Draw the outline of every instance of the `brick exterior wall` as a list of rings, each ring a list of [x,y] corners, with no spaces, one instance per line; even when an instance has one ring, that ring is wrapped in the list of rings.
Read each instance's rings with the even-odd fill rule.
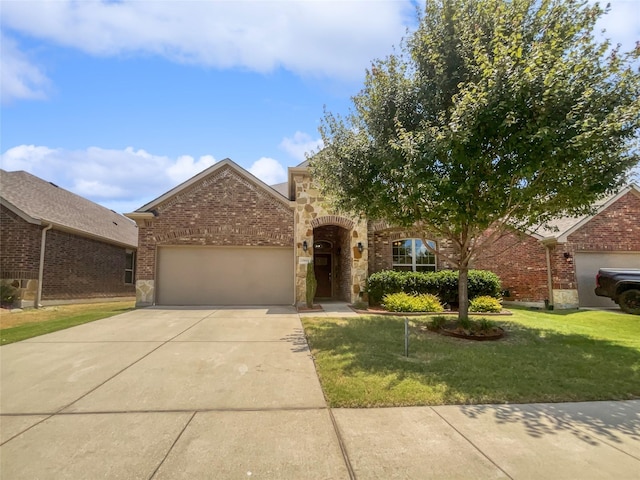
[[[135,285],[124,283],[126,249],[95,240],[52,229],[46,232],[45,261],[43,277],[42,300],[63,300],[85,298],[131,296],[135,295]],[[19,288],[21,297],[26,306],[32,306],[36,296],[40,257],[40,250],[43,227],[29,223],[2,206],[0,212],[0,220],[2,227],[0,231],[0,279]]]
[[[3,206],[0,206],[0,279],[37,279],[39,267],[41,235],[41,227],[27,222]]]
[[[626,194],[567,237],[567,242],[558,244],[550,249],[552,274],[553,290],[572,290],[577,288],[575,265],[573,260],[578,252],[617,252],[640,251],[640,196],[633,191]],[[498,241],[481,257],[474,262],[474,267],[491,270],[501,277],[503,288],[511,293],[509,300],[543,302],[548,296],[547,273],[545,248],[540,242],[532,237],[513,233]]]
[[[422,238],[422,233],[418,231],[390,229],[386,229],[381,231],[376,231],[376,227],[374,223],[370,223],[368,232],[369,244],[369,274],[383,270],[390,270],[393,268],[392,245],[394,241],[402,239],[417,238]],[[451,254],[452,250],[445,241],[433,235],[427,235],[428,239],[435,241],[440,249],[447,254]],[[450,268],[451,267],[442,254],[436,257],[437,270]]]
[[[126,248],[120,247],[91,239],[52,229],[47,232],[46,237],[45,259],[42,294],[42,300],[128,296],[135,296],[135,288],[133,284],[124,284],[125,274]]]
[[[503,290],[509,291],[510,295],[504,299],[531,302],[541,302],[548,297],[547,271],[545,247],[536,238],[515,232],[511,232],[496,241],[476,258],[472,265],[473,268],[492,271],[500,277]]]
[[[572,261],[566,261],[562,255],[566,250],[573,258],[576,252],[584,251],[589,252],[597,251],[610,252],[617,252],[640,251],[640,195],[633,192],[629,192],[596,216],[568,237],[568,241],[562,252],[558,252],[556,259],[556,265],[558,269],[554,274],[554,283],[563,284],[575,282],[575,268]]]
[[[165,201],[156,208],[157,216],[152,220],[146,220],[139,225],[139,246],[137,258],[137,280],[155,280],[155,269],[156,247],[160,245],[253,246],[264,246],[293,247],[293,210],[236,172],[230,167],[223,167]]]

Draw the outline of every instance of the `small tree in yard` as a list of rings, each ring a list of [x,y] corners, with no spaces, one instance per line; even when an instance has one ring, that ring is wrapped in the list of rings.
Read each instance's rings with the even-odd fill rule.
[[[434,249],[459,271],[459,319],[468,315],[467,277],[471,260],[510,228],[529,228],[565,215],[580,215],[590,212],[594,202],[623,186],[630,169],[638,162],[638,130],[640,126],[640,74],[634,64],[640,56],[640,46],[626,54],[604,42],[597,42],[592,32],[599,17],[606,12],[599,6],[571,0],[429,0],[420,16],[418,29],[404,41],[399,53],[374,62],[361,91],[353,99],[353,110],[344,118],[326,112],[320,129],[325,147],[311,158],[311,170],[322,192],[337,209],[402,226],[413,226],[446,240],[453,248],[453,254]]]
[[[317,289],[317,281],[315,275],[314,266],[312,261],[307,264],[306,277],[306,304],[307,308],[312,309],[313,307],[313,302]]]

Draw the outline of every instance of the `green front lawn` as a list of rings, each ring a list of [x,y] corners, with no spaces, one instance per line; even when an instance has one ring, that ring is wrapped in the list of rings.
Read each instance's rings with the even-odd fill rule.
[[[326,397],[332,407],[354,407],[517,402],[518,403],[603,400],[640,398],[640,317],[613,312],[591,311],[549,312],[513,308],[514,316],[490,318],[509,332],[504,339],[494,342],[478,342],[445,337],[435,333],[419,331],[419,323],[428,321],[429,317],[409,318],[412,323],[409,358],[404,358],[404,321],[402,317],[384,316],[365,316],[341,319],[305,318],[303,322]]]
[[[66,305],[36,309],[29,309],[15,313],[4,311],[0,312],[0,345],[4,345],[75,326],[122,313],[134,309],[134,301],[117,302]]]

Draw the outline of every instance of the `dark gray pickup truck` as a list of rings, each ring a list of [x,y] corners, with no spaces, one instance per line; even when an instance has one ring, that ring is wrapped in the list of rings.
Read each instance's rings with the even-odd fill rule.
[[[628,313],[633,314],[640,315],[640,269],[612,269],[604,268],[600,269],[596,277],[596,287],[595,291],[596,295],[610,298],[619,305],[622,310]]]

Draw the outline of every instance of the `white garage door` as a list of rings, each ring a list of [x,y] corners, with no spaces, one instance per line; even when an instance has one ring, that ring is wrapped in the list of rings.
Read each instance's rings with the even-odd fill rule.
[[[257,305],[294,304],[294,256],[292,248],[252,247],[158,247],[157,294],[156,303],[160,305]]]
[[[595,278],[600,268],[640,268],[640,252],[588,252],[580,252],[575,255],[576,274],[578,287],[579,303],[580,307],[615,307],[615,303],[608,298],[596,296],[594,292],[595,286]]]

